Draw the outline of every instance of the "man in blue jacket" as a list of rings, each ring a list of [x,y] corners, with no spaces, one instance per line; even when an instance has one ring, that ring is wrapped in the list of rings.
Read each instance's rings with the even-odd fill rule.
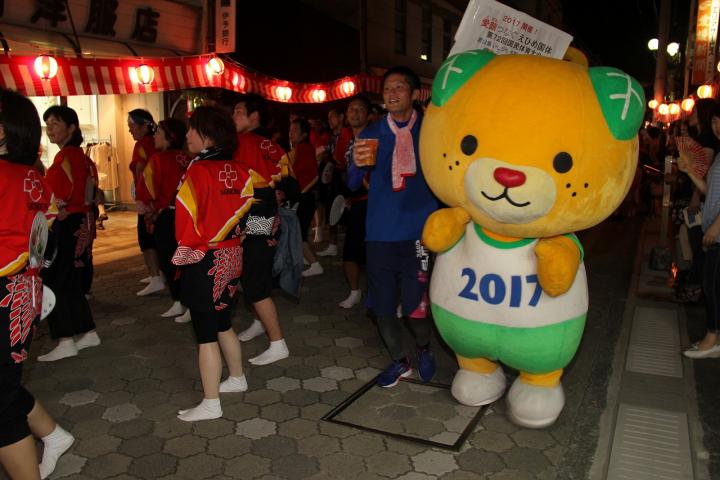
[[[430,381],[436,370],[435,361],[429,347],[432,329],[427,291],[429,283],[429,256],[421,241],[422,228],[428,216],[438,208],[438,202],[425,181],[419,159],[418,146],[422,115],[412,107],[419,94],[420,80],[413,71],[405,67],[392,67],[383,76],[383,97],[388,114],[363,130],[355,144],[353,154],[357,166],[364,165],[371,152],[369,145],[361,139],[378,139],[376,165],[352,170],[351,176],[365,173],[365,168],[371,168],[366,226],[368,293],[367,306],[375,314],[379,331],[393,361],[378,377],[378,386],[391,388],[401,379],[412,374],[411,362],[403,345],[402,319],[397,318],[398,304],[415,338],[417,349],[417,367],[420,380]]]

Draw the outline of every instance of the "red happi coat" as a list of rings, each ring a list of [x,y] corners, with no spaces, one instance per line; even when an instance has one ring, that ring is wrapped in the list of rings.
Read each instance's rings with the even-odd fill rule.
[[[54,219],[56,211],[52,202],[52,191],[40,173],[34,167],[11,163],[0,159],[0,215],[3,219],[0,225],[0,365],[19,364],[26,359],[34,327],[39,317],[42,300],[42,282],[38,275],[38,268],[28,268],[30,235],[33,222],[38,213],[43,213],[50,223]]]
[[[333,159],[338,169],[342,171],[347,170],[347,160],[345,155],[348,147],[353,139],[353,134],[351,129],[347,127],[343,127],[338,135],[332,137],[330,143],[332,151],[331,152]]]
[[[302,194],[312,190],[318,180],[318,171],[315,150],[312,144],[308,142],[302,142],[289,152],[289,158],[290,174],[298,181],[300,188]]]
[[[222,248],[225,244],[240,236],[239,225],[253,203],[253,187],[251,177],[232,160],[205,159],[193,161],[188,169],[175,201],[176,209],[176,235],[178,246],[172,261],[177,265],[185,265],[200,262],[209,249]]]
[[[181,180],[189,163],[189,158],[182,150],[169,150],[164,152],[158,151],[151,156],[138,182],[136,195],[138,200],[150,206],[156,211],[160,211],[174,204],[174,198]]]
[[[281,176],[281,159],[285,156],[285,152],[280,146],[268,139],[252,132],[246,132],[238,134],[238,146],[233,156],[233,160],[239,163],[242,169],[250,174],[255,188],[274,187],[276,182],[280,180]]]
[[[135,143],[129,168],[132,174],[134,183],[137,187],[139,173],[143,171],[150,158],[156,151],[153,135],[147,135]]]
[[[324,131],[319,134],[313,129],[312,129],[309,136],[309,140],[312,145],[316,151],[327,146],[330,140],[330,132]]]
[[[97,172],[96,167],[90,158],[85,154],[81,148],[73,146],[65,146],[57,153],[51,166],[46,173],[46,180],[52,190],[59,207],[70,213],[80,213],[89,211],[93,200],[94,192],[91,187],[97,186]]]

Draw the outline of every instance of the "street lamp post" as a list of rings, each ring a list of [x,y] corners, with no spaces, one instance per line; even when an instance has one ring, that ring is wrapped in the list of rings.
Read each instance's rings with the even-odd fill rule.
[[[654,87],[654,99],[661,103],[663,102],[666,88],[667,62],[667,58],[664,52],[666,51],[669,36],[670,18],[671,0],[661,0],[659,16],[657,49],[662,53],[656,56],[656,67]],[[668,234],[669,212],[669,207],[663,203],[661,223],[660,242],[659,248],[665,249],[669,244]],[[664,198],[668,192],[669,185],[665,184]]]

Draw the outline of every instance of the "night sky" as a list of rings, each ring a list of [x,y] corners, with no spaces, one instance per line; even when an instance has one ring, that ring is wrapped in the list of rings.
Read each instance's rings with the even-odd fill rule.
[[[605,65],[619,68],[632,75],[651,91],[655,74],[655,57],[647,48],[647,41],[653,37],[657,38],[660,0],[613,0],[602,2],[592,2],[573,0],[566,0],[564,4],[565,31],[574,36],[574,44],[587,54],[592,65]],[[683,54],[688,26],[689,0],[672,0],[670,40],[680,42]],[[678,79],[679,93],[682,96],[682,80]]]
[[[289,80],[305,82],[332,80],[360,69],[357,31],[339,23],[299,2],[284,1],[277,4],[273,2],[246,2],[238,19],[237,50],[232,56],[242,63],[265,74]],[[574,44],[588,55],[591,66],[604,65],[617,67],[631,74],[646,87],[646,93],[652,92],[655,72],[655,56],[646,48],[649,38],[657,37],[660,0],[608,0],[597,2],[582,0],[561,0],[563,5],[564,31],[574,36]],[[671,25],[671,41],[677,41],[683,45],[687,35],[689,6],[690,0],[672,0]],[[682,95],[682,59],[677,68],[676,95]]]

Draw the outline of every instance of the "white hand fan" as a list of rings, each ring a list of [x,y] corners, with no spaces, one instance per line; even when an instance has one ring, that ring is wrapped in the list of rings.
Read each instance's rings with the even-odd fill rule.
[[[345,198],[341,195],[335,196],[335,198],[331,206],[329,217],[329,224],[332,226],[336,225],[340,220],[345,210],[346,204]]]

